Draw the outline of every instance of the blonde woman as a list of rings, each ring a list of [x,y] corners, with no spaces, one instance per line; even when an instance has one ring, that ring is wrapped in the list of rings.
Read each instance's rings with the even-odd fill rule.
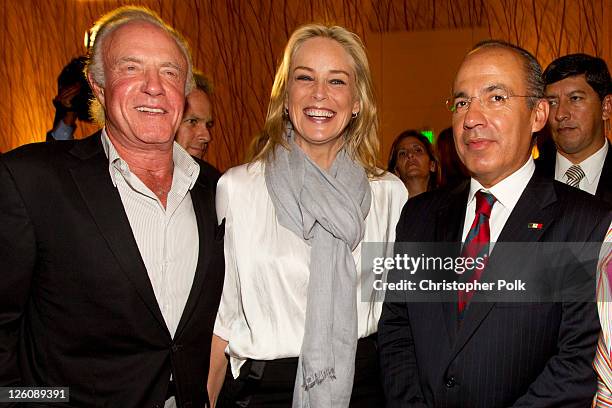
[[[275,78],[263,133],[253,141],[252,159],[249,164],[230,169],[220,180],[217,192],[217,209],[219,221],[226,219],[226,278],[222,300],[216,323],[209,386],[214,405],[226,372],[226,353],[229,357],[231,368],[217,406],[282,407],[370,407],[385,404],[380,386],[374,336],[381,309],[382,296],[369,287],[360,287],[361,279],[372,271],[360,265],[361,241],[391,242],[401,209],[408,196],[400,179],[375,167],[379,144],[377,136],[377,116],[368,62],[360,38],[345,29],[312,24],[297,29],[289,40]],[[386,244],[380,256],[392,253],[392,244]]]

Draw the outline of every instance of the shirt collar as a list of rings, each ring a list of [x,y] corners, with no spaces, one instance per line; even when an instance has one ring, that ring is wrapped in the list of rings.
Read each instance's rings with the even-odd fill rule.
[[[199,175],[200,169],[199,165],[190,154],[185,151],[177,142],[173,142],[173,159],[175,168],[175,172],[178,171],[183,173],[190,181],[189,186],[189,190],[191,190],[196,182]]]
[[[486,191],[494,195],[498,203],[508,209],[512,210],[516,204],[534,173],[535,169],[534,159],[530,156],[527,162],[519,169],[507,177],[488,189],[484,187],[475,179],[471,178],[469,195],[468,196],[468,206],[474,198],[475,193],[480,190]]]
[[[578,164],[584,172],[587,180],[589,184],[593,184],[601,171],[610,145],[606,139],[603,146],[596,152]],[[557,151],[556,156],[556,175],[564,176],[568,169],[574,164],[564,156]]]
[[[189,181],[189,191],[193,187],[199,175],[200,167],[198,163],[183,149],[174,141],[173,148],[173,153],[174,171],[180,173],[178,177],[187,177]],[[112,169],[116,169],[123,173],[130,172],[128,164],[120,157],[113,144],[108,136],[105,128],[103,128],[101,135],[102,146],[106,156],[109,161],[109,171],[113,185],[116,187],[117,185],[115,177],[116,173]]]

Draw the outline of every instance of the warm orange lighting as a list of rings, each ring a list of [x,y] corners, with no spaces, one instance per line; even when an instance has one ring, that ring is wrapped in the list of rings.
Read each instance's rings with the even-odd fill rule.
[[[534,145],[532,149],[532,153],[533,159],[537,159],[538,158],[540,154],[539,155],[539,150],[537,146],[538,145]]]

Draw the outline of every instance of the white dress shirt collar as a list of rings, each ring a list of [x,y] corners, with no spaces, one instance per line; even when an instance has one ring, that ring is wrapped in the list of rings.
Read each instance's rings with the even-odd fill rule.
[[[478,181],[473,178],[471,179],[470,188],[468,199],[468,206],[473,200],[477,191],[481,190],[492,193],[497,201],[495,205],[500,204],[510,211],[513,209],[532,176],[535,170],[534,159],[530,156],[526,163],[519,169],[490,188],[483,187]]]
[[[495,185],[490,188],[485,188],[476,180],[472,178],[470,188],[464,221],[464,226],[462,236],[464,242],[475,217],[476,204],[475,195],[476,191],[483,190],[489,192],[494,195],[497,201],[494,203],[490,217],[490,237],[491,243],[496,242],[516,204],[523,193],[535,170],[535,165],[531,156],[528,161],[519,169]],[[493,245],[490,246],[492,251]]]
[[[598,182],[604,163],[609,148],[609,144],[607,140],[605,140],[604,145],[599,150],[589,157],[578,164],[585,173],[587,184],[591,185]],[[568,181],[564,173],[574,164],[564,156],[557,152],[556,154],[555,179],[564,182]],[[579,184],[584,191],[590,192],[590,189],[582,187],[583,181]]]
[[[191,190],[199,175],[200,168],[197,162],[183,149],[175,141],[173,144],[173,153],[174,171],[177,171],[190,180],[188,189]],[[117,188],[117,181],[116,183],[114,168],[125,174],[129,172],[129,166],[119,155],[107,134],[104,127],[101,134],[101,141],[105,154],[109,160],[109,171],[113,185]]]

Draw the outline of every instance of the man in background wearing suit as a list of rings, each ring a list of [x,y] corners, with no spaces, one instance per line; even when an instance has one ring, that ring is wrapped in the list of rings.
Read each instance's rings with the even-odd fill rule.
[[[152,407],[203,407],[208,401],[206,389],[212,331],[224,279],[223,227],[217,226],[214,204],[215,179],[207,178],[196,161],[173,141],[183,113],[185,95],[192,87],[191,58],[186,44],[180,35],[147,8],[123,7],[104,15],[93,28],[97,35],[90,52],[86,73],[96,99],[97,119],[105,124],[102,133],[83,140],[27,145],[0,156],[0,339],[0,386],[69,387],[69,406]]]
[[[204,159],[208,149],[209,144],[212,140],[211,132],[215,123],[213,114],[212,97],[212,82],[202,72],[195,70],[193,74],[194,82],[194,88],[186,98],[185,109],[182,120],[176,135],[176,141],[191,155],[198,158]]]
[[[532,134],[546,125],[549,104],[544,97],[540,66],[533,56],[523,49],[500,41],[488,41],[479,44],[466,56],[456,76],[449,104],[458,154],[472,178],[454,190],[425,193],[407,202],[397,227],[396,252],[402,242],[442,242],[463,243],[462,254],[476,243],[489,255],[490,244],[497,242],[481,275],[473,277],[486,282],[502,265],[498,256],[502,242],[536,243],[541,242],[601,242],[611,219],[610,210],[605,204],[580,191],[538,174],[530,154],[533,142]],[[520,302],[478,301],[485,295],[481,292],[472,293],[474,301],[464,292],[450,292],[453,301],[410,303],[410,293],[406,293],[404,301],[390,300],[388,291],[379,326],[378,336],[382,375],[388,408],[423,407],[498,407],[506,406],[584,407],[589,405],[596,388],[596,378],[592,365],[599,326],[595,302]]]
[[[547,67],[543,74],[544,81],[546,85],[545,93],[550,105],[548,125],[557,150],[554,158],[542,158],[536,164],[557,180],[581,189],[612,204],[612,150],[609,143],[606,139],[604,127],[612,115],[612,85],[609,71],[603,59],[583,54],[570,54],[557,59]]]

